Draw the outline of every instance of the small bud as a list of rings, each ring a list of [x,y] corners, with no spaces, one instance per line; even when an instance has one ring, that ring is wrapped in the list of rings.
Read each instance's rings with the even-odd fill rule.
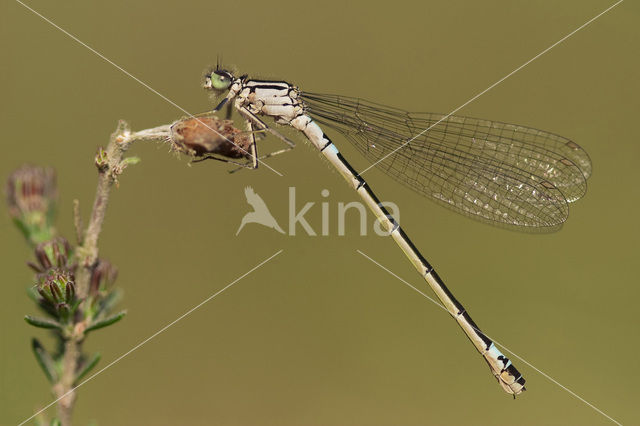
[[[107,169],[109,165],[108,160],[108,156],[105,150],[101,147],[99,147],[97,153],[95,157],[95,164],[99,171],[103,171]]]
[[[53,219],[55,203],[57,193],[55,172],[53,168],[25,165],[15,171],[9,176],[6,187],[7,201],[10,215],[27,239],[34,243],[45,241],[51,238],[53,231]]]
[[[37,285],[37,290],[41,297],[40,302],[41,306],[48,312],[57,317],[68,318],[77,305],[77,299],[75,293],[74,275],[69,271],[64,269],[51,269],[46,273],[41,276]]]
[[[174,150],[196,157],[202,157],[208,154],[216,154],[231,158],[251,158],[250,149],[251,141],[250,134],[234,127],[232,120],[223,120],[211,115],[198,117],[188,118],[178,121],[171,126],[171,134],[168,139]]]
[[[101,292],[108,291],[111,286],[116,280],[118,272],[117,268],[108,261],[103,259],[98,259],[97,263],[92,272],[89,289],[89,294],[92,296],[96,296]]]
[[[38,273],[43,273],[49,269],[54,268],[64,268],[69,267],[68,262],[71,255],[71,246],[65,238],[61,237],[57,237],[53,239],[39,244],[35,247],[35,256],[38,263],[30,262],[27,264]]]

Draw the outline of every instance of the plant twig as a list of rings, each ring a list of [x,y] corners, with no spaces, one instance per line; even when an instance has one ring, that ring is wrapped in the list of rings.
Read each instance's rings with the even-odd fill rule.
[[[103,224],[111,189],[118,177],[129,164],[133,164],[138,160],[134,158],[123,158],[125,153],[132,143],[139,141],[149,141],[166,140],[170,134],[170,125],[165,125],[132,133],[126,122],[120,121],[115,132],[111,136],[109,143],[105,149],[101,148],[96,156],[96,165],[98,169],[98,182],[93,207],[87,228],[83,233],[79,212],[78,203],[74,203],[75,222],[79,245],[75,254],[78,266],[75,282],[77,294],[81,301],[87,298],[92,274],[98,260],[98,240]],[[71,417],[76,396],[74,389],[74,385],[77,379],[78,368],[82,354],[82,345],[88,325],[83,318],[79,318],[73,329],[65,341],[61,377],[54,387],[54,391],[57,397],[61,398],[58,404],[59,418],[63,426],[71,426]]]
[[[76,236],[76,241],[79,246],[83,244],[84,240],[84,234],[83,223],[82,218],[80,212],[80,204],[78,199],[73,199],[73,211],[74,225]]]
[[[76,397],[75,388],[82,383],[82,379],[99,361],[99,353],[86,358],[81,347],[88,333],[112,325],[124,317],[125,311],[113,314],[112,309],[117,299],[117,289],[110,288],[118,272],[107,260],[98,258],[98,243],[112,187],[125,168],[138,162],[138,158],[124,156],[131,144],[138,141],[167,141],[174,151],[183,153],[195,158],[208,158],[212,155],[234,158],[250,158],[241,152],[251,141],[246,133],[233,127],[232,121],[219,119],[208,113],[207,116],[185,118],[170,124],[135,132],[131,131],[126,122],[120,121],[106,148],[100,148],[95,158],[98,174],[96,193],[87,226],[83,225],[78,201],[74,200],[74,224],[77,242],[75,251],[64,237],[56,237],[52,219],[56,191],[54,170],[25,166],[13,173],[8,182],[10,214],[29,242],[35,246],[36,262],[28,263],[38,274],[33,299],[52,319],[27,315],[24,320],[32,326],[53,330],[58,340],[57,352],[51,355],[37,340],[33,341],[33,353],[52,385],[56,400],[29,419],[33,418],[50,406],[57,403],[58,417],[51,424],[70,426]]]
[[[165,125],[132,133],[127,123],[121,120],[118,124],[116,131],[112,134],[106,150],[100,150],[96,157],[96,164],[99,173],[97,188],[90,220],[85,232],[82,245],[78,247],[76,256],[79,266],[76,278],[77,291],[80,298],[85,298],[87,295],[92,269],[98,257],[98,240],[102,227],[112,185],[117,183],[117,179],[128,163],[122,159],[124,154],[132,143],[138,141],[154,141],[166,139],[170,133],[170,125]]]
[[[58,402],[58,417],[63,426],[71,426],[71,421],[74,403],[76,398],[76,394],[73,390],[73,383],[75,378],[75,374],[80,356],[81,350],[81,343],[72,338],[66,341],[64,346],[63,369],[60,381],[55,384],[53,388],[57,398],[61,398]]]

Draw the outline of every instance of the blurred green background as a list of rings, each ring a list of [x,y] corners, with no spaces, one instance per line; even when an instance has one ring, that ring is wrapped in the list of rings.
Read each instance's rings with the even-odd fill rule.
[[[336,237],[337,202],[355,201],[357,195],[297,136],[300,148],[267,162],[285,175],[280,178],[266,168],[229,175],[227,165],[210,162],[190,167],[161,144],[135,145],[131,152],[144,160],[125,172],[112,195],[100,244],[100,253],[117,265],[129,315],[120,324],[90,336],[86,349],[102,352],[104,366],[280,249],[283,253],[79,389],[75,424],[124,425],[256,425],[609,424],[607,419],[546,378],[537,368],[622,423],[638,425],[638,277],[638,141],[633,129],[638,116],[638,4],[625,2],[462,110],[461,114],[534,126],[572,138],[588,151],[595,166],[586,197],[571,208],[570,219],[559,233],[548,235],[518,234],[477,223],[440,208],[373,169],[366,178],[382,199],[397,202],[405,229],[484,330],[535,367],[511,357],[526,378],[528,391],[514,401],[501,390],[483,361],[450,316],[357,253],[359,249],[417,287],[430,292],[392,241],[376,236],[360,237],[354,216],[346,236]],[[206,111],[213,103],[200,88],[202,72],[222,54],[224,62],[253,77],[285,79],[309,91],[342,93],[416,111],[449,112],[612,4],[608,1],[363,2],[67,1],[30,1],[29,5],[191,113]],[[26,162],[57,167],[60,193],[58,230],[72,239],[72,199],[79,198],[86,221],[97,181],[92,157],[123,118],[137,130],[171,122],[184,114],[14,1],[2,3],[1,117],[3,134],[0,177]],[[32,255],[2,209],[0,216],[2,291],[0,365],[0,424],[16,424],[53,399],[30,351],[30,336],[45,337],[45,332],[28,327],[21,317],[36,310],[24,293],[33,276],[24,264]],[[296,186],[298,203],[317,202],[306,218],[319,232],[322,200],[331,203],[331,236],[286,236],[254,223],[235,236],[241,217],[250,210],[243,193],[247,185],[260,193],[283,228],[288,222],[288,187]],[[368,165],[342,138],[328,132],[357,169]],[[262,142],[262,153],[279,144],[269,139]]]

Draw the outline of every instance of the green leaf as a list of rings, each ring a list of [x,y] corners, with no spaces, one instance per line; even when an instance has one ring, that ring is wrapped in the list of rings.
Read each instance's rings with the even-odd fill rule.
[[[85,329],[85,333],[109,326],[119,321],[126,315],[126,311],[121,311],[119,313],[104,319],[94,321],[90,326]]]
[[[62,426],[62,425],[61,421],[57,418],[53,418],[50,423],[50,426]]]
[[[65,323],[69,321],[71,315],[71,311],[69,305],[65,303],[62,303],[57,306],[58,313],[60,317]]]
[[[88,373],[95,367],[101,358],[100,353],[95,353],[92,357],[83,364],[75,378],[74,385],[77,385],[86,375]]]
[[[37,289],[37,285],[32,285],[26,289],[28,297],[35,303],[39,303],[40,299],[39,293],[38,293]]]
[[[40,243],[44,242],[49,241],[54,237],[55,233],[54,228],[47,226],[41,226],[43,227],[34,228],[31,233],[29,237],[30,241],[34,246]]]
[[[70,309],[72,314],[74,314],[79,306],[82,302],[84,300],[80,299],[76,299],[71,306],[71,308]]]
[[[57,383],[58,379],[58,374],[57,374],[54,361],[46,350],[37,339],[33,338],[32,341],[32,349],[37,360],[45,375],[51,384]]]
[[[14,224],[19,230],[23,235],[26,240],[30,242],[30,232],[31,234],[29,227],[19,218],[13,218],[13,222]]]
[[[56,329],[60,330],[63,326],[61,324],[54,320],[49,319],[40,317],[34,317],[26,314],[24,318],[26,322],[35,327],[50,329]]]
[[[100,306],[98,310],[100,312],[109,312],[122,298],[122,290],[118,288],[115,288],[106,295],[104,299],[100,302]]]

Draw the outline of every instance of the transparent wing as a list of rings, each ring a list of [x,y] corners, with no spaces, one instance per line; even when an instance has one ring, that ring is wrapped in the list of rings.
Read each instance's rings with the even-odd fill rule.
[[[464,215],[498,225],[534,231],[552,231],[558,229],[568,216],[568,204],[581,198],[586,193],[586,179],[591,175],[591,163],[588,155],[582,148],[570,140],[557,135],[528,127],[472,118],[429,113],[413,113],[356,98],[303,92],[302,96],[309,114],[320,123],[335,129],[349,139],[359,151],[379,168],[408,187]]]

